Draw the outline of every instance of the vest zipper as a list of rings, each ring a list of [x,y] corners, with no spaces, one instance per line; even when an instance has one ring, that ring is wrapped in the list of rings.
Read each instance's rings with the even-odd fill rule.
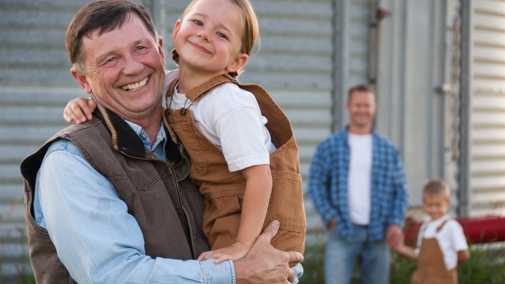
[[[180,190],[178,181],[177,176],[171,164],[167,162],[160,159],[152,159],[136,157],[129,155],[122,151],[120,151],[120,153],[130,158],[141,160],[159,162],[164,164],[168,166],[172,174],[175,178],[177,201],[176,207],[177,206],[176,210],[180,209],[183,213],[185,217],[185,221],[187,224],[188,229],[189,233],[188,239],[191,250],[192,257],[195,259],[195,250],[192,237],[192,232],[191,228],[188,214],[182,205],[182,200],[180,194]]]

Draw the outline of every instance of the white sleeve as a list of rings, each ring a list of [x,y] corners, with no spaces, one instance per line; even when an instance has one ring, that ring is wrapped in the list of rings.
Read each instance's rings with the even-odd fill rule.
[[[454,219],[454,223],[451,227],[452,237],[452,241],[454,248],[455,251],[459,251],[466,250],[468,249],[468,245],[462,228],[460,224],[456,221]]]
[[[419,255],[421,245],[422,241],[424,228],[427,226],[428,222],[424,222],[421,226],[419,230],[417,241],[417,246],[415,250],[416,255]]]
[[[208,108],[215,110],[212,118],[214,131],[219,138],[224,156],[228,164],[228,168],[232,172],[244,169],[256,165],[269,164],[269,153],[265,145],[266,136],[264,132],[264,127],[260,110],[255,98],[251,93],[238,89],[238,87],[226,85],[219,89],[219,94],[214,95],[211,104]]]

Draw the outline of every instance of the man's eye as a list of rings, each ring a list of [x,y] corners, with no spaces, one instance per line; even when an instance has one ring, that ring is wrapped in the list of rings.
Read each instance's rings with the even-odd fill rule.
[[[116,59],[113,57],[111,58],[110,58],[106,61],[108,62],[112,62]]]
[[[203,23],[202,22],[197,20],[193,20],[194,23],[199,26],[203,26]]]
[[[142,50],[146,48],[142,46],[138,46],[137,49],[138,50]]]
[[[227,39],[227,36],[225,34],[218,32],[217,31],[217,35],[222,38]]]

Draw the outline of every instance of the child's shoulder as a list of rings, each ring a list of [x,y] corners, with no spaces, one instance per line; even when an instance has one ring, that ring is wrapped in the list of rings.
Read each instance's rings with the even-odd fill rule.
[[[444,226],[444,227],[451,230],[457,230],[462,229],[462,228],[459,222],[452,218],[449,218]]]
[[[229,102],[238,107],[241,106],[245,106],[256,105],[256,98],[252,93],[242,89],[237,85],[233,83],[226,83],[212,90],[209,94],[204,97],[205,99],[207,96],[207,100],[213,100],[220,103]]]

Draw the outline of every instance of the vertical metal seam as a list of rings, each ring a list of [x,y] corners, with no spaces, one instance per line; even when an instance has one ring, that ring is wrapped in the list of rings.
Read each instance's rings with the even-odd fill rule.
[[[405,81],[406,77],[407,51],[407,28],[406,26],[408,14],[408,1],[401,1],[403,10],[401,14],[402,14],[402,23],[405,23],[401,27],[401,34],[402,38],[401,45],[401,55],[402,60],[400,68],[402,71],[402,80],[399,81],[399,88],[401,91],[399,98],[400,103],[401,107],[399,113],[399,117],[401,117],[399,124],[399,128],[401,132],[399,135],[399,145],[401,156],[405,158],[405,135],[406,131],[405,126],[405,117],[406,101],[405,96],[407,87]]]
[[[472,46],[472,28],[473,24],[472,20],[473,6],[473,1],[469,0],[462,0],[463,4],[461,8],[462,19],[461,32],[461,47],[462,51],[461,62],[461,101],[460,106],[461,120],[460,129],[461,133],[460,146],[460,155],[458,176],[459,184],[459,196],[458,217],[468,216],[470,212],[469,202],[470,192],[470,161],[471,155],[469,146],[471,137],[470,111],[471,97],[472,64],[473,58],[471,44]]]
[[[342,121],[341,106],[343,102],[343,95],[342,91],[344,87],[342,86],[344,81],[342,77],[344,65],[341,59],[341,55],[343,57],[342,39],[343,35],[343,27],[342,23],[343,13],[339,15],[339,11],[342,11],[342,0],[332,0],[332,52],[331,56],[332,60],[332,70],[331,74],[332,78],[331,101],[331,113],[332,117],[331,124],[331,133],[336,132],[341,127]]]

